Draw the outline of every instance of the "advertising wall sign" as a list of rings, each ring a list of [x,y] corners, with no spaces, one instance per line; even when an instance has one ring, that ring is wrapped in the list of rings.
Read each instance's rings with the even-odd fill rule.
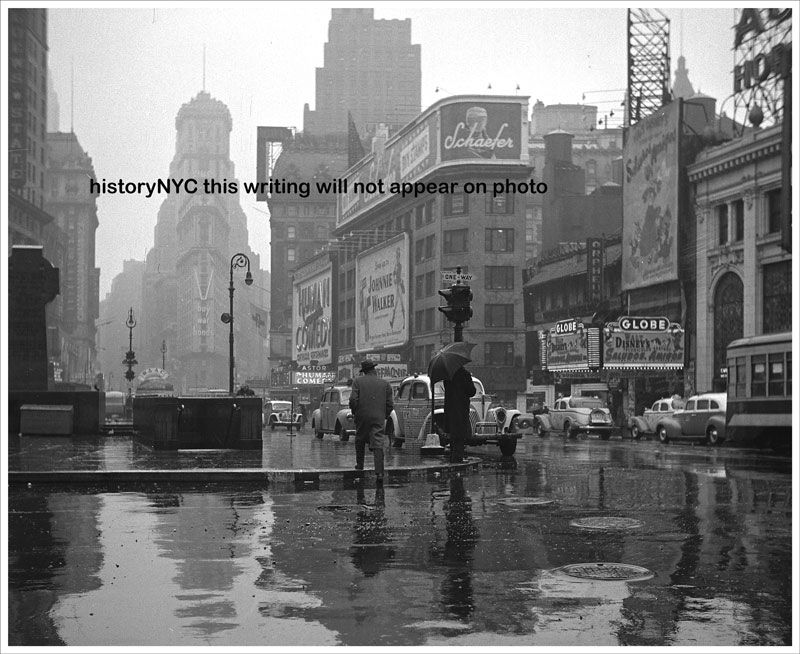
[[[684,358],[684,331],[678,323],[671,322],[663,317],[636,317],[622,316],[615,322],[606,324],[604,330],[604,369],[682,369]]]
[[[25,23],[27,12],[13,11],[8,13],[9,21],[9,56],[8,109],[9,113],[8,128],[8,153],[9,158],[8,181],[11,186],[20,187],[25,186],[27,175],[27,124],[29,120],[29,113],[27,81],[29,76],[28,69],[26,47],[27,31]]]
[[[519,159],[521,154],[521,130],[523,109],[519,103],[462,102],[445,105],[441,108],[441,162],[464,159]]]
[[[333,369],[321,371],[315,370],[306,371],[300,370],[291,372],[292,384],[300,386],[303,385],[322,385],[332,383],[336,381],[336,373]]]
[[[394,347],[404,345],[409,337],[409,312],[408,299],[409,277],[409,236],[404,233],[356,257],[356,269],[355,344],[357,352],[362,353],[378,348]]]
[[[678,172],[679,102],[673,102],[630,127],[624,149],[623,224],[622,289],[629,290],[677,279]]]
[[[604,243],[602,238],[589,238],[586,243],[587,247],[587,296],[591,305],[598,305],[602,300],[603,272],[604,247]]]
[[[332,364],[331,339],[331,306],[332,264],[328,261],[319,269],[293,282],[293,306],[292,334],[294,358],[298,364],[309,364],[313,359],[319,364]]]
[[[546,343],[546,361],[548,370],[559,371],[585,369],[589,368],[588,355],[588,331],[581,322],[574,320],[561,321],[547,332]]]

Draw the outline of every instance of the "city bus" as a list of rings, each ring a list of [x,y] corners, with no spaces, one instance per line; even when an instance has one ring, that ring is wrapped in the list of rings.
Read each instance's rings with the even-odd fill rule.
[[[792,332],[785,332],[744,338],[731,342],[727,349],[728,389],[726,420],[726,441],[730,444],[739,444],[791,452],[792,398]]]

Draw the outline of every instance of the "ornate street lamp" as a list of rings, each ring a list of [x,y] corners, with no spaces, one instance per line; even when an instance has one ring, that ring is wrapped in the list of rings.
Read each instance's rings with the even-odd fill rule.
[[[253,278],[250,269],[250,262],[248,256],[242,253],[237,253],[231,258],[230,267],[230,281],[229,286],[230,308],[229,313],[223,313],[221,317],[221,321],[230,326],[229,341],[229,394],[234,395],[234,339],[233,316],[233,301],[234,295],[233,272],[235,268],[240,268],[247,267],[245,282],[248,286],[253,284]]]
[[[165,340],[162,340],[162,344],[160,350],[162,354],[162,370],[165,370],[165,355],[167,351],[167,348]]]
[[[132,348],[132,331],[136,324],[132,307],[129,310],[129,314],[125,324],[129,330],[129,349],[122,364],[127,365],[127,370],[125,373],[125,377],[129,384],[128,389],[128,401],[129,405],[126,412],[132,408],[132,392],[131,383],[135,377],[135,373],[133,371],[133,366],[138,364],[138,362],[135,358],[135,354]]]

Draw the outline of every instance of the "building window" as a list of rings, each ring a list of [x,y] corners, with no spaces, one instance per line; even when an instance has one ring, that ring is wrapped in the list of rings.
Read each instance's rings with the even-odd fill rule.
[[[768,356],[768,394],[771,396],[780,396],[785,395],[785,376],[784,353],[780,352],[778,353],[770,353]]]
[[[494,197],[487,195],[486,198],[486,214],[508,214],[513,213],[513,195],[509,194],[501,194]]]
[[[433,331],[435,323],[436,308],[429,308],[425,310],[425,331]]]
[[[445,215],[449,216],[464,215],[468,213],[468,197],[466,193],[462,192],[445,196],[444,207]]]
[[[721,204],[716,207],[718,230],[718,245],[726,245],[728,241],[728,204]]]
[[[514,229],[490,229],[486,228],[486,252],[514,252]]]
[[[767,232],[772,233],[779,232],[781,228],[781,188],[771,190],[766,193],[767,207]]]
[[[753,355],[751,358],[751,397],[766,396],[766,355],[761,355]]]
[[[484,312],[485,322],[485,327],[503,327],[512,328],[514,325],[514,304],[486,304]]]
[[[513,290],[514,286],[514,266],[485,266],[485,288],[491,290]]]
[[[424,310],[419,310],[415,312],[415,334],[420,334],[423,330]]]
[[[418,263],[424,260],[424,255],[425,239],[421,238],[415,242],[415,262]]]
[[[295,226],[287,226],[287,239],[292,240],[296,239],[296,230]]]
[[[763,333],[774,333],[790,330],[792,321],[791,275],[791,261],[785,261],[763,266]]]
[[[421,274],[416,276],[415,281],[415,298],[419,299],[420,298],[424,297],[424,288],[425,276]]]
[[[484,362],[491,362],[491,365],[498,366],[514,366],[514,346],[513,342],[485,342],[484,351]]]
[[[347,288],[351,290],[355,288],[355,270],[354,268],[347,271]]]
[[[295,248],[287,248],[287,261],[291,263],[295,261],[296,259],[296,252]]]
[[[458,229],[456,230],[448,230],[444,231],[443,240],[444,238],[444,254],[467,252],[468,234],[468,229]]]
[[[435,235],[429,235],[425,240],[425,260],[433,258],[434,254],[435,242]]]
[[[435,218],[435,200],[429,200],[425,206],[425,221],[427,225],[433,222]]]
[[[733,202],[734,224],[734,228],[735,232],[734,237],[735,242],[740,242],[744,240],[744,201],[740,199]]]
[[[425,276],[425,296],[431,296],[435,294],[435,283],[436,275],[435,271],[429,271]]]
[[[721,369],[726,366],[726,360],[727,348],[731,341],[743,337],[743,284],[739,276],[731,272],[723,274],[717,285],[714,295],[714,378],[719,378]]]

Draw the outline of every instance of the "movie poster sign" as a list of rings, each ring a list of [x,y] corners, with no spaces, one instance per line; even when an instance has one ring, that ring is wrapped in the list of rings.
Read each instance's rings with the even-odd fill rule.
[[[466,159],[520,159],[522,140],[521,132],[522,124],[522,113],[525,108],[518,103],[468,102],[443,105],[441,109],[441,162]]]
[[[548,370],[555,371],[584,370],[589,368],[588,349],[588,331],[581,322],[573,319],[559,322],[547,332],[546,347],[546,366]]]
[[[684,356],[684,331],[679,324],[662,317],[640,317],[622,316],[617,322],[607,323],[604,329],[604,368],[609,369],[669,369],[678,370],[683,368]]]
[[[330,261],[321,260],[309,268],[303,269],[293,283],[293,305],[292,333],[294,360],[301,365],[308,365],[312,360],[319,364],[332,364],[331,333],[332,320],[331,309],[332,266]]]
[[[404,233],[357,256],[356,261],[356,295],[355,320],[356,352],[363,353],[373,349],[403,346],[409,338],[409,309],[408,300],[409,278],[409,236]]]
[[[630,127],[624,149],[623,224],[622,289],[629,290],[677,279],[678,267],[677,244],[678,236],[679,118],[679,102],[673,102]]]

